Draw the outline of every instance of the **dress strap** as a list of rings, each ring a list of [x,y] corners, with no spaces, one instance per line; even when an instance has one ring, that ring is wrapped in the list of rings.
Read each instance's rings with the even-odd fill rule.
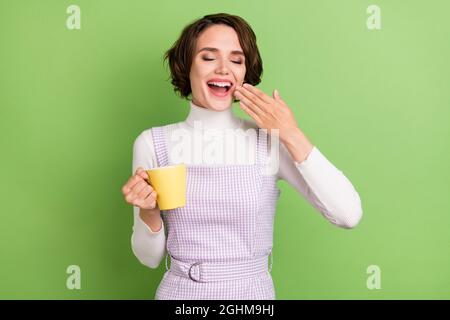
[[[170,253],[166,252],[165,263],[166,271],[167,271],[171,270],[169,269],[167,261],[168,261],[169,254]]]
[[[260,165],[262,165],[266,164],[268,152],[267,151],[267,142],[268,134],[267,129],[257,128],[257,148],[256,163]]]
[[[155,127],[151,128],[151,130],[153,141],[155,152],[157,159],[158,167],[165,166],[169,165],[168,164],[168,154],[165,135],[165,131],[163,126],[158,126],[160,127]]]

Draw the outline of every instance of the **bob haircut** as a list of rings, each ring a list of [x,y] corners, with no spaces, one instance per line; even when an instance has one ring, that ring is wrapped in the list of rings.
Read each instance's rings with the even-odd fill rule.
[[[238,16],[224,13],[218,13],[216,14],[206,15],[186,26],[181,33],[180,37],[164,55],[164,61],[168,60],[171,82],[174,87],[174,92],[179,93],[180,97],[189,100],[188,96],[192,93],[189,76],[198,37],[207,27],[217,24],[222,24],[232,27],[236,32],[245,57],[246,75],[245,73],[244,83],[248,83],[252,85],[256,85],[260,83],[263,70],[262,62],[256,42],[256,36],[250,26],[245,20]],[[234,102],[239,101],[234,98]]]

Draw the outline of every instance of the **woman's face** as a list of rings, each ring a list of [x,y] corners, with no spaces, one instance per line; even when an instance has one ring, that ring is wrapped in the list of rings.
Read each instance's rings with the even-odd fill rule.
[[[198,106],[218,111],[221,111],[231,107],[234,97],[233,95],[236,85],[242,85],[244,80],[246,71],[245,62],[245,57],[241,48],[237,34],[233,28],[225,25],[212,25],[203,31],[198,37],[196,47],[190,72],[190,81],[192,93],[192,102]],[[221,85],[227,85],[227,87],[217,87]],[[212,80],[216,85],[211,84]]]

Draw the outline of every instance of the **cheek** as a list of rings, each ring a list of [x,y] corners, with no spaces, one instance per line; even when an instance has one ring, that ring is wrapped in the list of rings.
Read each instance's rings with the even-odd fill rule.
[[[192,64],[191,69],[190,76],[191,86],[194,87],[200,88],[201,87],[203,82],[211,72],[210,68],[207,66],[200,64]]]
[[[240,68],[236,73],[236,78],[240,84],[242,84],[245,78],[246,72],[246,68],[244,67],[242,68]]]
[[[199,88],[199,87],[201,84],[202,78],[198,68],[192,68],[190,74],[190,78],[191,88],[194,89]]]

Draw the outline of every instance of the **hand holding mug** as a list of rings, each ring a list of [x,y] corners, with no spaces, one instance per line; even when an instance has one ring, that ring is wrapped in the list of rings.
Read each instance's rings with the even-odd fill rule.
[[[147,173],[142,167],[138,167],[134,175],[133,174],[122,188],[122,192],[125,198],[126,202],[133,205],[145,210],[154,209],[156,206],[157,193],[147,181],[148,177]]]

